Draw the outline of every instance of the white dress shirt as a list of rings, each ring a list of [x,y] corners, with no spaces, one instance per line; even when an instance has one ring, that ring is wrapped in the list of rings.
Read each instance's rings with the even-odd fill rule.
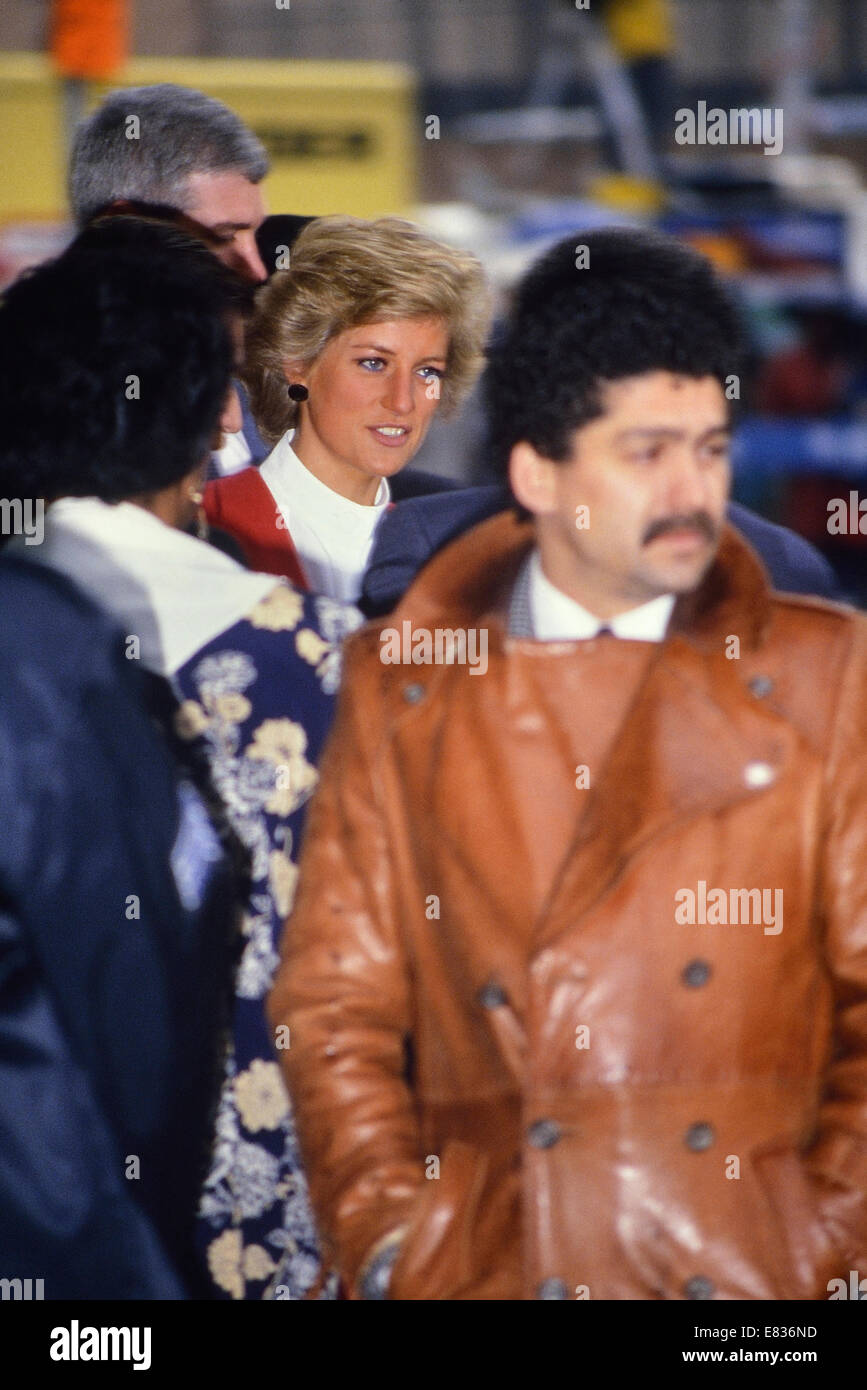
[[[342,602],[354,603],[361,593],[362,577],[368,561],[376,528],[390,502],[390,490],[386,479],[382,478],[374,503],[370,505],[360,504],[339,494],[322,482],[301,462],[290,443],[294,432],[289,431],[278,443],[260,467],[260,474],[278,507],[312,590]]]
[[[533,631],[537,641],[568,641],[594,638],[605,626],[619,639],[660,642],[664,639],[675,601],[675,595],[667,594],[605,620],[599,618],[553,585],[543,572],[538,550],[531,556],[529,567],[529,600]]]

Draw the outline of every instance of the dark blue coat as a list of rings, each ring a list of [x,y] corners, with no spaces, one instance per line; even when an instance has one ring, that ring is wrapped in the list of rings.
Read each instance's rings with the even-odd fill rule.
[[[165,747],[145,709],[136,661],[125,660],[123,641],[111,623],[60,576],[25,561],[0,560],[0,801],[4,813],[0,845],[0,1278],[44,1279],[44,1298],[175,1298],[196,1291],[193,1235],[196,1198],[208,1156],[221,1006],[228,985],[227,956],[233,920],[225,861],[209,821],[190,784],[178,782]]]
[[[358,605],[367,616],[374,617],[390,612],[428,559],[455,537],[511,504],[510,496],[501,486],[482,486],[404,500],[387,512],[378,528]],[[776,590],[837,599],[842,597],[832,568],[815,548],[791,531],[768,521],[736,503],[730,503],[728,517],[761,557]]]

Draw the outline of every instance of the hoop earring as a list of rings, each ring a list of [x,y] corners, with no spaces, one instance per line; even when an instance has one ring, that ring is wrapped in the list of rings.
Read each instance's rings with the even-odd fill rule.
[[[294,403],[299,404],[305,401],[309,398],[309,392],[307,387],[300,383],[292,383],[288,385],[287,392],[288,396]]]

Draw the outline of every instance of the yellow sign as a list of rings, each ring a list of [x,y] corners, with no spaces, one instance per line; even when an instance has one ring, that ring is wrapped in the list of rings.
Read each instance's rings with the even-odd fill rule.
[[[116,82],[88,84],[89,108],[113,87],[173,82],[199,89],[227,103],[258,134],[272,159],[272,170],[263,187],[270,212],[310,214],[344,213],[365,217],[407,212],[415,201],[416,128],[413,78],[409,68],[387,63],[142,58],[126,64]],[[3,151],[3,177],[0,181],[0,219],[64,216],[66,209],[62,84],[41,54],[0,54],[0,147]]]

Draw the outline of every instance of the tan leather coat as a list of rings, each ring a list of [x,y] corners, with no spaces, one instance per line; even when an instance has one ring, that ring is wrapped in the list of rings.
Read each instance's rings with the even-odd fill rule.
[[[828,1279],[867,1272],[867,621],[843,608],[770,593],[757,558],[731,530],[700,590],[678,603],[595,785],[576,793],[575,834],[542,913],[528,922],[510,751],[519,737],[545,760],[552,731],[527,702],[529,662],[553,684],[570,680],[570,645],[507,638],[498,605],[532,539],[529,527],[500,515],[457,541],[426,568],[393,616],[349,639],[341,708],[321,772],[270,1016],[291,1028],[284,1060],[320,1226],[352,1296],[365,1259],[391,1231],[404,1230],[391,1290],[395,1298],[826,1298]],[[410,618],[415,626],[487,625],[490,669],[382,664],[379,632]],[[783,890],[782,930],[751,918],[737,890]],[[726,924],[701,899],[701,883],[726,895]],[[688,888],[700,921],[677,919]]]

